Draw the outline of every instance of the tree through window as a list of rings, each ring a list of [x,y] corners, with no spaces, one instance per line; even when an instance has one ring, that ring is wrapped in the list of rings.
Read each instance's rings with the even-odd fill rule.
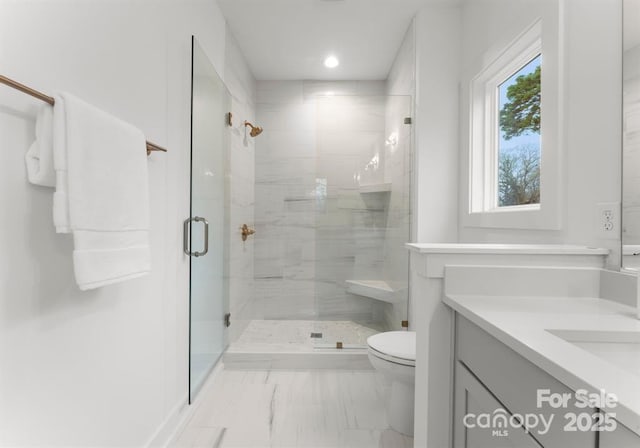
[[[540,127],[541,81],[541,56],[539,55],[498,86],[499,100],[499,118],[498,165],[498,206],[511,206],[540,203],[540,171],[541,149]]]

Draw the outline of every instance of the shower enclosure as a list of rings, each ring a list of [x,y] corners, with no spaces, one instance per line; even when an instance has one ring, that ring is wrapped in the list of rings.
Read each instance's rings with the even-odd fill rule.
[[[228,253],[228,192],[226,166],[229,136],[224,118],[230,108],[230,94],[196,39],[192,37],[192,88],[191,111],[191,199],[190,216],[184,223],[184,251],[190,258],[189,335],[189,402],[191,403],[212,369],[224,351],[226,339],[225,315],[228,309],[228,280],[226,276]]]
[[[387,95],[384,81],[342,82],[285,81],[281,82],[258,82],[256,121],[264,128],[264,133],[255,139],[255,218],[254,293],[251,302],[242,312],[246,327],[228,349],[230,353],[299,352],[363,349],[370,334],[406,326],[408,302],[408,254],[404,247],[410,236],[411,138],[411,97]]]

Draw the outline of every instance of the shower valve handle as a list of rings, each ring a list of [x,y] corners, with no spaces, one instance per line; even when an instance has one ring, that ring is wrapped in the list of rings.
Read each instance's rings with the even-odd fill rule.
[[[242,225],[241,230],[242,240],[245,241],[247,240],[248,236],[252,235],[256,233],[254,229],[250,229],[247,225],[248,224],[243,224],[243,227]]]

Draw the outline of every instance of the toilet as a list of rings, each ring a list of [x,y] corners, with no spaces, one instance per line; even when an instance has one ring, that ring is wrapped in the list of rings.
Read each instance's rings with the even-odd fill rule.
[[[367,339],[369,359],[374,368],[385,376],[392,383],[387,405],[387,416],[391,428],[400,433],[413,437],[414,421],[414,393],[416,346],[416,333],[412,331],[392,331],[381,333],[371,336]]]

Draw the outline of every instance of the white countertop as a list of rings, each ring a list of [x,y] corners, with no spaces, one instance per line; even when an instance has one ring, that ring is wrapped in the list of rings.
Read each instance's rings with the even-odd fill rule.
[[[597,298],[532,297],[460,295],[448,295],[443,302],[466,318],[573,390],[586,389],[594,393],[604,389],[607,393],[617,395],[619,405],[610,412],[616,412],[616,419],[640,436],[640,372],[631,368],[625,369],[554,335],[546,330],[558,330],[628,332],[640,332],[640,321],[636,317],[635,308]]]
[[[522,254],[526,255],[533,254],[556,255],[608,255],[609,249],[573,245],[513,244],[489,244],[467,243],[409,243],[405,245],[409,250],[420,253],[457,254]]]

